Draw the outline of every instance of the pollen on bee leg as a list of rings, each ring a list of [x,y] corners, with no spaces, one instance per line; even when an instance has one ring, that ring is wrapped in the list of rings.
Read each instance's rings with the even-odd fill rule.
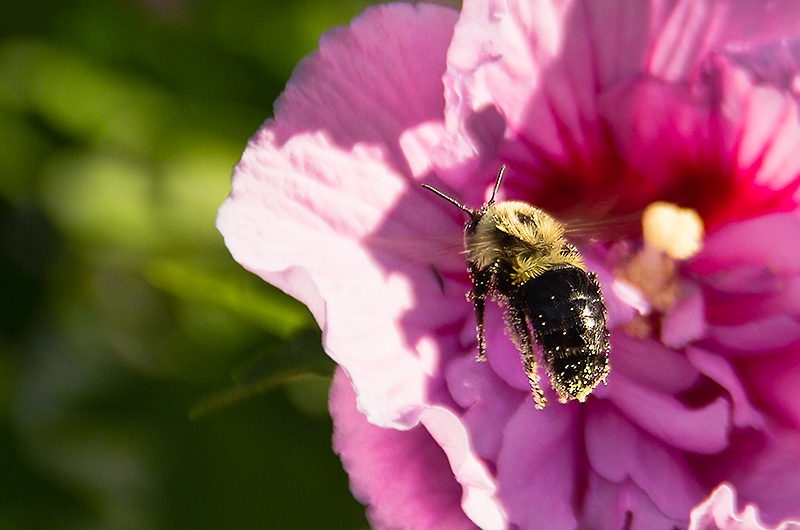
[[[530,380],[531,387],[536,409],[541,410],[545,408],[548,403],[548,401],[538,384],[538,376],[535,383],[532,377]]]
[[[546,399],[543,391],[539,385],[540,378],[542,377],[538,375],[535,361],[531,366],[526,360],[526,370],[528,373],[529,382],[535,404],[535,408],[539,410],[543,410],[548,403],[547,397]]]

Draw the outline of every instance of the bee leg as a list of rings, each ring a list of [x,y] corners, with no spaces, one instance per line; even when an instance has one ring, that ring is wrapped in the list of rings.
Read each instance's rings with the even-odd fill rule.
[[[470,274],[473,284],[473,288],[468,297],[473,300],[477,328],[478,348],[477,361],[486,361],[485,348],[485,304],[488,293],[490,289],[495,267],[494,265],[482,269],[470,264]]]
[[[528,376],[530,385],[536,408],[540,410],[544,408],[548,402],[539,384],[541,377],[538,373],[538,367],[533,345],[530,329],[527,324],[526,316],[521,304],[520,304],[511,297],[508,301],[508,310],[506,316],[507,325],[518,348],[521,354],[525,370]]]

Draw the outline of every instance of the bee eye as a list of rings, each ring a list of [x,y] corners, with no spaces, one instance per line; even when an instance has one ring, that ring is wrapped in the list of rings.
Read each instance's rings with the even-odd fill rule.
[[[516,215],[517,219],[521,224],[526,225],[534,224],[535,223],[535,219],[531,216],[521,212],[517,212]]]

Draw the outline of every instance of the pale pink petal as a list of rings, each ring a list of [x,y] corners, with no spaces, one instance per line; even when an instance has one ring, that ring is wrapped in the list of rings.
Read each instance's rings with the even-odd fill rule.
[[[504,431],[504,442],[497,464],[499,494],[505,505],[510,522],[521,528],[538,528],[545,527],[549,530],[571,530],[576,528],[576,518],[572,504],[574,499],[578,469],[577,452],[579,442],[575,435],[578,426],[579,410],[575,405],[554,405],[541,410],[535,409],[533,399],[524,401],[516,413],[506,425]]]
[[[344,371],[339,369],[335,375],[330,394],[330,409],[334,422],[333,449],[340,455],[345,469],[349,473],[351,490],[357,499],[368,506],[367,514],[373,528],[377,530],[388,529],[438,530],[443,528],[472,529],[477,528],[467,517],[461,507],[462,487],[456,480],[443,450],[422,425],[403,431],[378,427],[369,423],[366,418],[356,407],[356,395]]]
[[[729,101],[715,92],[720,88],[708,77],[699,77],[710,53],[733,41],[754,45],[797,34],[798,24],[790,18],[800,9],[791,1],[777,2],[766,8],[760,0],[728,1],[699,0],[638,2],[523,1],[497,2],[485,0],[465,3],[448,55],[448,70],[445,77],[446,123],[451,135],[447,150],[450,156],[488,161],[498,156],[538,176],[526,189],[539,205],[556,212],[569,201],[580,203],[582,197],[592,197],[588,190],[632,194],[640,203],[660,190],[678,195],[697,191],[680,180],[689,178],[687,170],[714,180],[702,189],[707,193],[727,180],[725,153],[730,153],[738,132],[722,118],[719,101]],[[768,173],[789,173],[788,159],[793,132],[785,130]],[[616,157],[616,149],[639,175],[635,175]],[[652,188],[633,181],[642,175],[652,182]],[[620,204],[629,199],[619,195]]]
[[[691,522],[688,530],[800,530],[800,523],[788,521],[775,526],[764,525],[760,522],[756,508],[749,504],[741,512],[737,512],[736,505],[736,497],[732,487],[726,484],[722,484],[715,490],[707,500],[691,511]]]
[[[730,182],[739,181],[728,201],[729,217],[748,217],[757,213],[794,210],[795,206],[799,183],[800,165],[795,154],[800,144],[800,123],[798,119],[798,103],[796,97],[779,86],[759,82],[746,68],[732,64],[726,55],[715,57],[714,70],[721,92],[719,106],[720,115],[736,130],[733,165],[735,171]]]
[[[731,43],[725,47],[725,55],[731,58],[733,62],[747,71],[760,83],[768,84],[785,91],[798,95],[798,74],[800,74],[800,39],[790,37],[780,39],[765,43]]]
[[[404,4],[396,3],[368,8],[347,27],[333,29],[320,38],[320,50],[311,54],[299,63],[284,92],[275,103],[275,122],[273,126],[279,144],[299,132],[328,131],[334,142],[345,149],[362,142],[383,146],[388,161],[398,170],[405,170],[409,166],[399,147],[399,138],[409,127],[441,119],[444,103],[441,80],[444,69],[444,58],[458,13],[451,8],[433,4]]]
[[[702,497],[702,489],[679,452],[654,439],[623,417],[606,402],[596,401],[591,404],[591,414],[587,415],[585,426],[586,449],[592,469],[608,481],[620,484],[632,480],[665,516],[678,520],[684,518],[688,512]],[[631,505],[635,515],[639,511]]]
[[[433,162],[431,158],[435,149],[439,144],[444,136],[444,123],[440,120],[433,120],[411,128],[402,133],[399,139],[399,143],[405,158],[408,162],[411,173],[415,178],[424,176],[432,171]]]
[[[660,393],[632,381],[623,375],[612,371],[608,379],[609,399],[627,416],[642,428],[673,447],[688,451],[704,454],[712,454],[723,450],[728,445],[730,404],[722,398],[718,398],[710,403],[698,409],[689,409],[674,397]]]
[[[508,526],[504,510],[496,496],[497,484],[482,461],[476,456],[470,443],[469,434],[461,420],[452,412],[442,407],[430,407],[421,412],[420,421],[447,456],[456,481],[463,487],[462,508],[468,517],[484,530],[504,530]]]
[[[590,156],[602,153],[603,140],[593,103],[595,85],[592,59],[595,47],[591,37],[605,34],[601,29],[614,20],[596,20],[585,12],[587,4],[581,2],[515,1],[502,3],[487,1],[465,2],[448,56],[448,71],[444,79],[447,104],[446,119],[452,142],[446,148],[466,159],[475,155],[485,161],[496,155],[503,139],[522,137],[523,143],[504,145],[504,156],[537,171],[540,178],[549,179],[554,171],[564,170],[559,176],[570,179],[570,170],[584,169],[584,176],[590,178],[595,167],[588,163]],[[607,17],[622,19],[638,11],[637,2],[631,2]],[[612,50],[603,57],[615,61],[630,61],[630,54],[615,54]],[[626,25],[633,39],[643,35],[642,26]],[[632,71],[635,67],[614,64],[607,67],[617,73]],[[614,36],[625,35],[625,28]],[[638,62],[643,65],[643,55]]]
[[[712,287],[716,290],[726,294],[742,295],[778,292],[782,287],[782,280],[774,271],[763,265],[757,265],[753,264],[734,267],[707,277],[701,278],[704,284]],[[737,302],[737,298],[727,297],[728,302]],[[743,309],[737,306],[737,310]]]
[[[612,282],[610,291],[615,295],[615,298],[622,301],[624,305],[630,308],[628,320],[632,319],[636,313],[643,315],[649,314],[652,308],[649,301],[640,290],[626,280],[619,279]],[[612,327],[617,324],[625,322],[615,322],[609,321],[609,326]],[[604,290],[604,293],[609,292],[609,290]]]
[[[654,2],[664,10],[667,17],[664,26],[657,30],[658,37],[652,50],[649,71],[655,75],[669,81],[680,81],[689,77],[700,60],[706,55],[731,42],[748,43],[752,45],[776,41],[788,35],[797,35],[800,30],[800,6],[790,1],[764,3],[760,0],[680,0],[676,2]]]
[[[217,223],[233,256],[248,269],[309,305],[323,331],[326,351],[336,361],[346,366],[359,392],[359,398],[373,421],[383,425],[412,425],[417,418],[404,416],[425,401],[426,369],[423,360],[409,352],[401,320],[415,298],[414,289],[427,286],[432,300],[441,299],[440,289],[432,273],[420,267],[408,271],[416,273],[418,282],[412,283],[408,275],[386,274],[357,239],[376,229],[383,219],[380,208],[389,208],[393,199],[403,192],[402,179],[373,157],[370,151],[339,152],[319,135],[308,137],[295,136],[279,150],[271,146],[272,133],[267,130],[257,136],[235,170],[232,194],[220,210]],[[433,324],[438,319],[452,313],[439,309],[433,316]],[[330,182],[330,173],[336,174],[341,182]]]
[[[434,329],[462,320],[469,309],[463,305],[463,293],[443,294],[441,281],[457,269],[463,276],[463,262],[449,252],[432,252],[425,245],[430,238],[462,232],[461,212],[453,211],[404,173],[408,168],[400,147],[400,135],[410,127],[442,116],[441,74],[456,12],[440,6],[396,4],[369,9],[348,28],[339,28],[321,40],[321,50],[302,61],[276,108],[276,119],[266,123],[249,144],[233,175],[233,191],[218,213],[218,226],[234,258],[247,268],[307,304],[321,326],[326,352],[346,368],[358,391],[359,405],[377,425],[414,426],[439,354],[436,347],[419,347],[420,341]],[[415,255],[408,250],[421,247]]]

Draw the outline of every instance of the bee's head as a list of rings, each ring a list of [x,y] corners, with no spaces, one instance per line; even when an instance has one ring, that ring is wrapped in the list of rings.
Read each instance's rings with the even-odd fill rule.
[[[548,370],[552,387],[557,392],[562,403],[570,399],[574,399],[583,402],[600,382],[604,381],[609,372],[608,355],[607,350],[602,349],[578,353],[554,359]]]

